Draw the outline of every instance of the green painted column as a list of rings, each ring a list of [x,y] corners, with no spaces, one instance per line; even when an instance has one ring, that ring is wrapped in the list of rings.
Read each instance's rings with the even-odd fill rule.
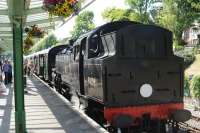
[[[24,94],[23,75],[23,40],[22,36],[23,32],[22,23],[22,17],[13,16],[13,46],[14,64],[14,82],[15,100],[15,127],[16,133],[26,133],[26,124],[25,117],[24,100]]]

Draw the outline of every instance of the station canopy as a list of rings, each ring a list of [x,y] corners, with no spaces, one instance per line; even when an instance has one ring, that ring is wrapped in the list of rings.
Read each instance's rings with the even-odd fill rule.
[[[54,30],[58,27],[62,26],[65,22],[69,21],[76,13],[75,13],[69,17],[64,19],[63,17],[55,16],[54,16],[50,18],[48,12],[43,9],[43,0],[25,0],[25,8],[24,12],[25,16],[23,20],[23,28],[29,27],[35,25],[36,25],[47,33],[48,33],[53,30]],[[0,0],[0,47],[5,48],[12,47],[13,41],[12,25],[11,18],[12,18],[9,14],[11,11],[12,13],[12,5],[10,4],[12,0]],[[82,7],[78,12],[82,11],[94,2],[97,0],[86,0],[82,6]],[[24,31],[23,34],[23,38],[25,39],[27,35]],[[15,5],[13,6],[17,6],[19,5]]]
[[[25,16],[23,22],[23,26],[24,28],[30,26],[36,25],[40,28],[44,30],[46,31],[44,32],[48,32],[55,28],[56,25],[64,23],[64,18],[56,16],[54,18],[53,16],[50,22],[48,11],[47,13],[43,8],[43,0],[25,0]],[[12,10],[9,4],[9,1],[11,0],[0,0],[0,47],[5,47],[9,45],[12,46],[13,40],[12,29],[11,16],[9,16],[10,9],[11,10]],[[24,32],[23,35],[24,38],[28,35]],[[19,5],[14,5],[17,6]]]

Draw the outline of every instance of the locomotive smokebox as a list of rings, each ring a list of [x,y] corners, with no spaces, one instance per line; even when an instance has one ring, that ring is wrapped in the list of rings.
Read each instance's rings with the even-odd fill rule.
[[[191,112],[187,110],[183,109],[179,109],[181,110],[177,110],[172,113],[172,117],[175,121],[180,122],[184,122],[190,119],[191,117]]]

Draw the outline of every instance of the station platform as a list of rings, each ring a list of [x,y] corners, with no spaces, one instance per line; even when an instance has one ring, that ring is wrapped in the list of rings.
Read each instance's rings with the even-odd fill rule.
[[[26,125],[28,133],[107,133],[107,131],[101,127],[91,119],[81,112],[69,102],[60,96],[53,90],[49,88],[36,78],[32,77],[33,78],[27,78],[27,85],[26,89],[29,92],[25,94],[25,99],[26,121]],[[14,115],[15,111],[14,104],[14,100],[13,85],[9,84],[11,85],[7,85],[5,91],[0,93],[0,133],[15,133],[15,117]]]

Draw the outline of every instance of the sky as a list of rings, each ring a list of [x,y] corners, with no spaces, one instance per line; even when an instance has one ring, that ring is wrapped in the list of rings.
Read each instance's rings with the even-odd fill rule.
[[[105,9],[109,7],[126,8],[128,7],[124,4],[124,0],[96,0],[94,3],[87,7],[84,11],[86,10],[93,11],[94,13],[94,22],[96,26],[99,26],[105,23],[105,22],[102,17],[101,14],[103,11]],[[57,29],[54,33],[59,40],[67,37],[70,37],[70,30],[71,32],[75,23],[75,18],[77,17],[73,17],[71,20],[66,23],[61,27]],[[92,0],[86,0],[86,3],[90,1]]]

